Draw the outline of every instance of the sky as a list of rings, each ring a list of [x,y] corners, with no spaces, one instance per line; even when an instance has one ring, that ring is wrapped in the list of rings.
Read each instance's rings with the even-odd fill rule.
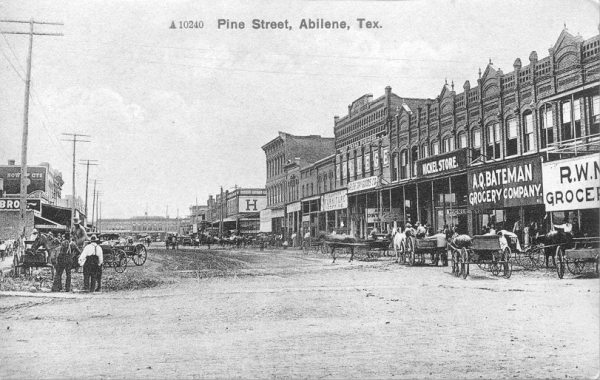
[[[266,168],[262,146],[283,131],[298,135],[316,134],[332,138],[335,115],[343,116],[352,101],[368,93],[381,97],[387,85],[400,97],[436,98],[447,79],[460,92],[466,80],[475,85],[479,68],[483,70],[491,59],[495,67],[509,73],[517,56],[527,65],[530,52],[536,50],[540,59],[547,56],[565,25],[570,33],[587,39],[599,33],[599,0],[477,1],[447,0],[350,1],[342,0],[284,1],[52,1],[0,0],[0,19],[60,22],[64,26],[36,25],[36,32],[61,32],[63,36],[35,36],[33,46],[27,163],[48,162],[64,176],[63,196],[72,192],[72,143],[66,142],[63,133],[90,134],[89,141],[77,144],[76,159],[98,160],[99,165],[91,168],[90,179],[98,179],[103,218],[125,218],[145,214],[187,216],[190,204],[205,204],[209,195],[232,187],[264,187]],[[13,158],[20,163],[28,37],[23,35],[0,34],[0,165]],[[350,29],[324,30],[299,29],[302,19],[346,21]],[[288,22],[292,30],[253,30],[252,19]],[[85,167],[76,165],[76,195],[85,194]],[[245,23],[245,29],[217,28],[219,19]],[[1,31],[27,31],[28,25],[0,23]],[[359,28],[359,18],[378,22],[379,28]],[[191,20],[202,28],[179,28],[180,22]]]

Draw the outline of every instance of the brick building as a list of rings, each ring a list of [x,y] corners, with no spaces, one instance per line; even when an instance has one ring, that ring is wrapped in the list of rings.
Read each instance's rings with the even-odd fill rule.
[[[556,159],[598,152],[600,136],[600,107],[599,90],[600,68],[598,35],[587,40],[571,35],[565,28],[546,57],[539,59],[537,52],[531,52],[527,66],[518,57],[514,62],[512,71],[505,73],[490,61],[473,86],[467,80],[457,94],[453,84],[444,84],[439,95],[414,107],[400,107],[390,126],[390,149],[391,153],[390,184],[377,184],[383,191],[388,188],[392,206],[400,205],[399,221],[404,223],[418,220],[430,223],[436,230],[447,224],[456,225],[461,232],[478,233],[489,223],[511,230],[516,221],[543,224],[546,214],[542,192],[542,163]],[[597,232],[597,210],[562,215],[591,221]]]
[[[212,226],[210,230],[213,234],[217,235],[221,233],[221,223],[224,236],[232,232],[244,235],[259,233],[260,224],[260,212],[265,209],[267,202],[266,190],[263,188],[248,188],[236,187],[231,190],[226,190],[214,197],[210,195],[208,201],[207,221]]]
[[[262,148],[266,156],[266,164],[267,176],[266,185],[267,205],[266,209],[261,215],[261,231],[285,234],[285,210],[288,178],[284,167],[289,163],[296,162],[300,168],[331,154],[334,150],[334,138],[325,138],[317,135],[301,136],[295,136],[281,131],[277,137],[265,144]]]

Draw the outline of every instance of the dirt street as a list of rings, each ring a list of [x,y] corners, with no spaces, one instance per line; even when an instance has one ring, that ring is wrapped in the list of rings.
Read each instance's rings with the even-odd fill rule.
[[[350,263],[342,258],[333,265],[330,258],[293,251],[217,253],[240,265],[221,275],[207,277],[205,269],[191,272],[177,265],[164,269],[165,260],[172,264],[178,256],[165,256],[151,249],[147,264],[127,271],[174,278],[154,288],[125,291],[107,291],[101,294],[63,293],[58,295],[41,292],[18,296],[11,292],[0,293],[0,378],[408,378],[597,378],[599,373],[599,278],[567,278],[558,281],[554,272],[514,272],[510,279],[498,278],[474,268],[466,281],[450,275],[450,267],[411,267],[396,265],[388,258]],[[185,258],[209,253],[186,251]]]

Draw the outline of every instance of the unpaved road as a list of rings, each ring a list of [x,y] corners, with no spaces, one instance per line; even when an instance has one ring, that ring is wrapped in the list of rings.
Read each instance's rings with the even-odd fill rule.
[[[0,294],[0,378],[379,378],[597,378],[599,371],[599,278],[567,278],[559,281],[553,273],[513,273],[512,279],[495,278],[474,268],[468,280],[457,279],[445,268],[399,266],[384,258],[376,262],[332,263],[329,258],[303,255],[295,251],[237,253],[235,259],[245,264],[231,276],[208,278],[192,277],[151,289],[93,294],[65,294],[58,296],[37,293],[27,297]],[[160,257],[144,266],[130,270],[152,271]]]

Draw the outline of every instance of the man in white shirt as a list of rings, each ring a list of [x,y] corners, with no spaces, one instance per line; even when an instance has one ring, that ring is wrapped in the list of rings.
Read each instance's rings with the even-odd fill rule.
[[[96,235],[92,235],[91,239],[91,243],[85,246],[79,258],[79,265],[83,266],[84,284],[84,290],[89,290],[90,292],[101,291],[101,282],[103,258],[103,251],[99,244]],[[97,281],[97,287],[95,286]]]

